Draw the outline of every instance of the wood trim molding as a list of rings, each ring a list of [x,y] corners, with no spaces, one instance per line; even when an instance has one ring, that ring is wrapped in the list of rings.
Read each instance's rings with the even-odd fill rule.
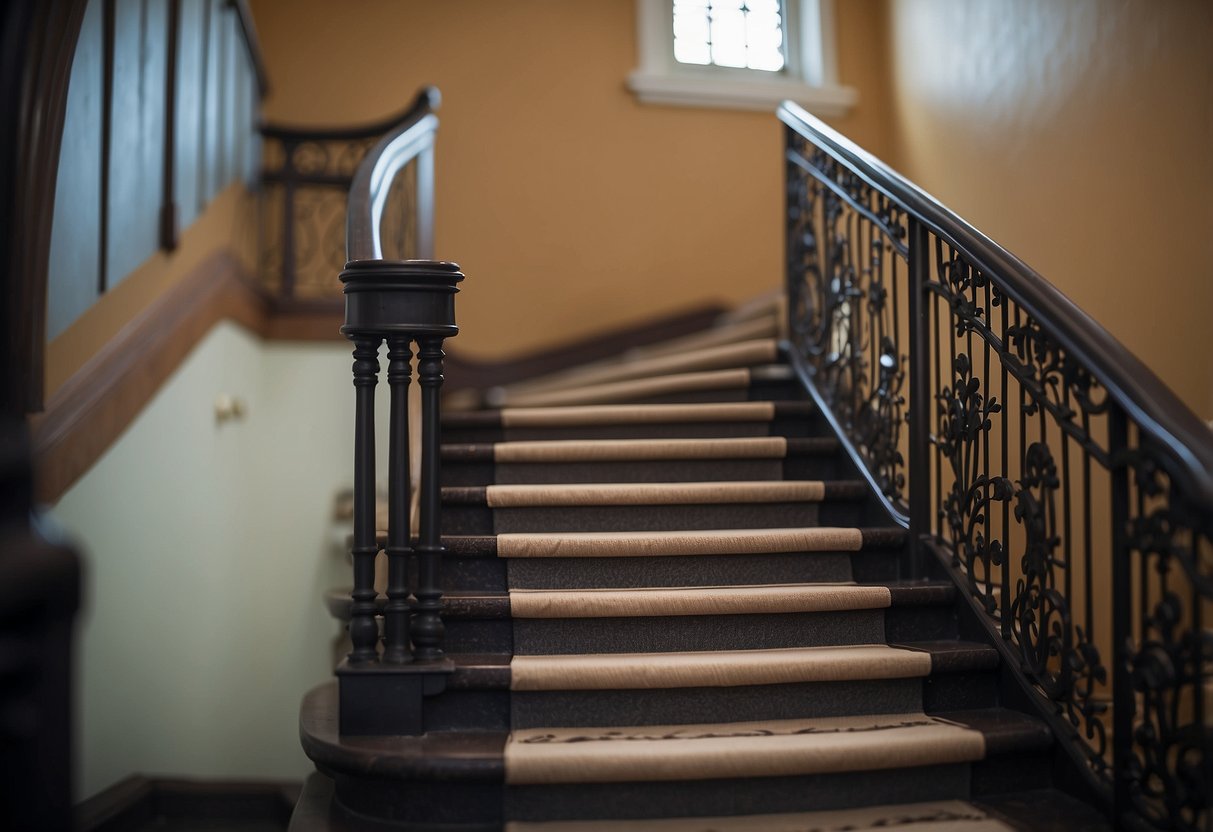
[[[45,412],[30,418],[35,470],[35,498],[45,504],[57,500],[106,451],[204,336],[221,320],[232,320],[260,334],[266,330],[266,305],[260,294],[246,279],[239,261],[226,252],[219,252],[205,260],[131,322],[48,399]]]

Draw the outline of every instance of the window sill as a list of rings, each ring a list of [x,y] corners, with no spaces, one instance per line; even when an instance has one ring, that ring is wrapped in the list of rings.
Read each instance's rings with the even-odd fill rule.
[[[785,79],[745,79],[708,77],[704,75],[660,74],[637,70],[628,77],[627,86],[642,103],[678,106],[767,111],[774,111],[782,101],[790,99],[819,117],[845,116],[857,102],[859,96],[853,88],[833,85],[813,86],[803,82]]]

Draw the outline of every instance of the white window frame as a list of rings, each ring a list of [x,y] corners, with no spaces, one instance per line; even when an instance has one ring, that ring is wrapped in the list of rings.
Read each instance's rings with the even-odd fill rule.
[[[651,104],[772,111],[785,99],[793,100],[814,114],[826,117],[845,115],[858,101],[856,90],[838,84],[834,40],[834,0],[785,0],[785,28],[789,34],[786,66],[782,72],[680,63],[673,57],[672,0],[637,0],[636,8],[639,66],[627,79],[627,86],[641,102]],[[806,44],[819,44],[819,49],[805,49]]]

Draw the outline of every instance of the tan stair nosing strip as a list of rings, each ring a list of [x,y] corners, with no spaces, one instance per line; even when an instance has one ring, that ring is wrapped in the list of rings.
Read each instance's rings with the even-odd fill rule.
[[[570,386],[582,386],[684,372],[720,369],[772,362],[778,359],[778,342],[773,337],[755,340],[724,344],[670,354],[602,365],[562,374],[558,377],[529,380],[502,388],[506,394],[550,390]]]
[[[601,820],[511,821],[505,825],[504,832],[859,832],[894,829],[906,832],[1015,832],[1014,828],[994,818],[975,805],[961,800],[949,800],[804,812],[707,817],[651,818]]]
[[[609,728],[541,728],[513,731],[504,749],[506,784],[535,784],[693,780],[785,776],[939,765],[978,761],[985,756],[985,737],[979,732],[952,722],[918,713],[802,720],[775,720],[763,722]]]
[[[502,427],[507,428],[639,424],[728,421],[747,422],[766,422],[775,419],[775,403],[768,401],[691,404],[591,405],[542,408],[506,408],[500,411]]]
[[[594,618],[805,613],[889,608],[892,594],[887,586],[818,583],[679,588],[544,590],[509,590],[511,616],[517,618]]]
[[[555,506],[662,505],[697,505],[706,504],[820,502],[825,496],[825,483],[820,481],[761,481],[755,482],[621,483],[586,483],[547,485],[490,485],[485,488],[486,504],[492,509]]]
[[[671,460],[784,459],[787,455],[787,438],[779,436],[760,437],[685,439],[566,440],[498,442],[493,447],[494,461],[498,463],[540,463]]]
[[[497,556],[502,557],[635,557],[670,556],[707,556],[741,554],[768,554],[822,551],[859,551],[863,544],[862,532],[855,528],[817,527],[813,528],[636,532],[540,533],[505,533],[497,535]]]
[[[511,690],[519,691],[570,690],[624,690],[698,687],[725,687],[853,680],[895,679],[928,676],[933,662],[929,653],[880,644],[819,647],[664,653],[552,655],[515,655],[511,662]]]
[[[622,402],[628,399],[711,390],[738,389],[749,387],[751,375],[748,368],[732,369],[670,375],[513,396],[506,394],[501,404],[512,407],[523,406],[527,407]]]

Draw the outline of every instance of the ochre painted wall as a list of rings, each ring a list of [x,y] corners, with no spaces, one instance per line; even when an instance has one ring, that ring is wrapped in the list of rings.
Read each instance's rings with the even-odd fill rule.
[[[889,22],[894,164],[904,173],[1043,274],[1146,362],[1203,418],[1213,417],[1213,72],[1213,3],[1197,0],[889,0]]]
[[[436,255],[462,263],[468,276],[457,306],[462,332],[452,346],[471,356],[505,357],[706,300],[744,298],[776,286],[782,274],[781,133],[774,114],[640,105],[625,88],[625,78],[636,66],[634,0],[461,0],[439,3],[393,0],[361,0],[336,8],[325,0],[253,0],[252,9],[259,29],[272,88],[264,110],[272,120],[341,125],[383,116],[402,107],[422,83],[435,83],[444,95],[437,158]],[[878,0],[846,0],[837,4],[841,81],[859,89],[860,105],[836,125],[878,153],[884,150],[884,74],[871,46],[883,33],[883,4]]]

